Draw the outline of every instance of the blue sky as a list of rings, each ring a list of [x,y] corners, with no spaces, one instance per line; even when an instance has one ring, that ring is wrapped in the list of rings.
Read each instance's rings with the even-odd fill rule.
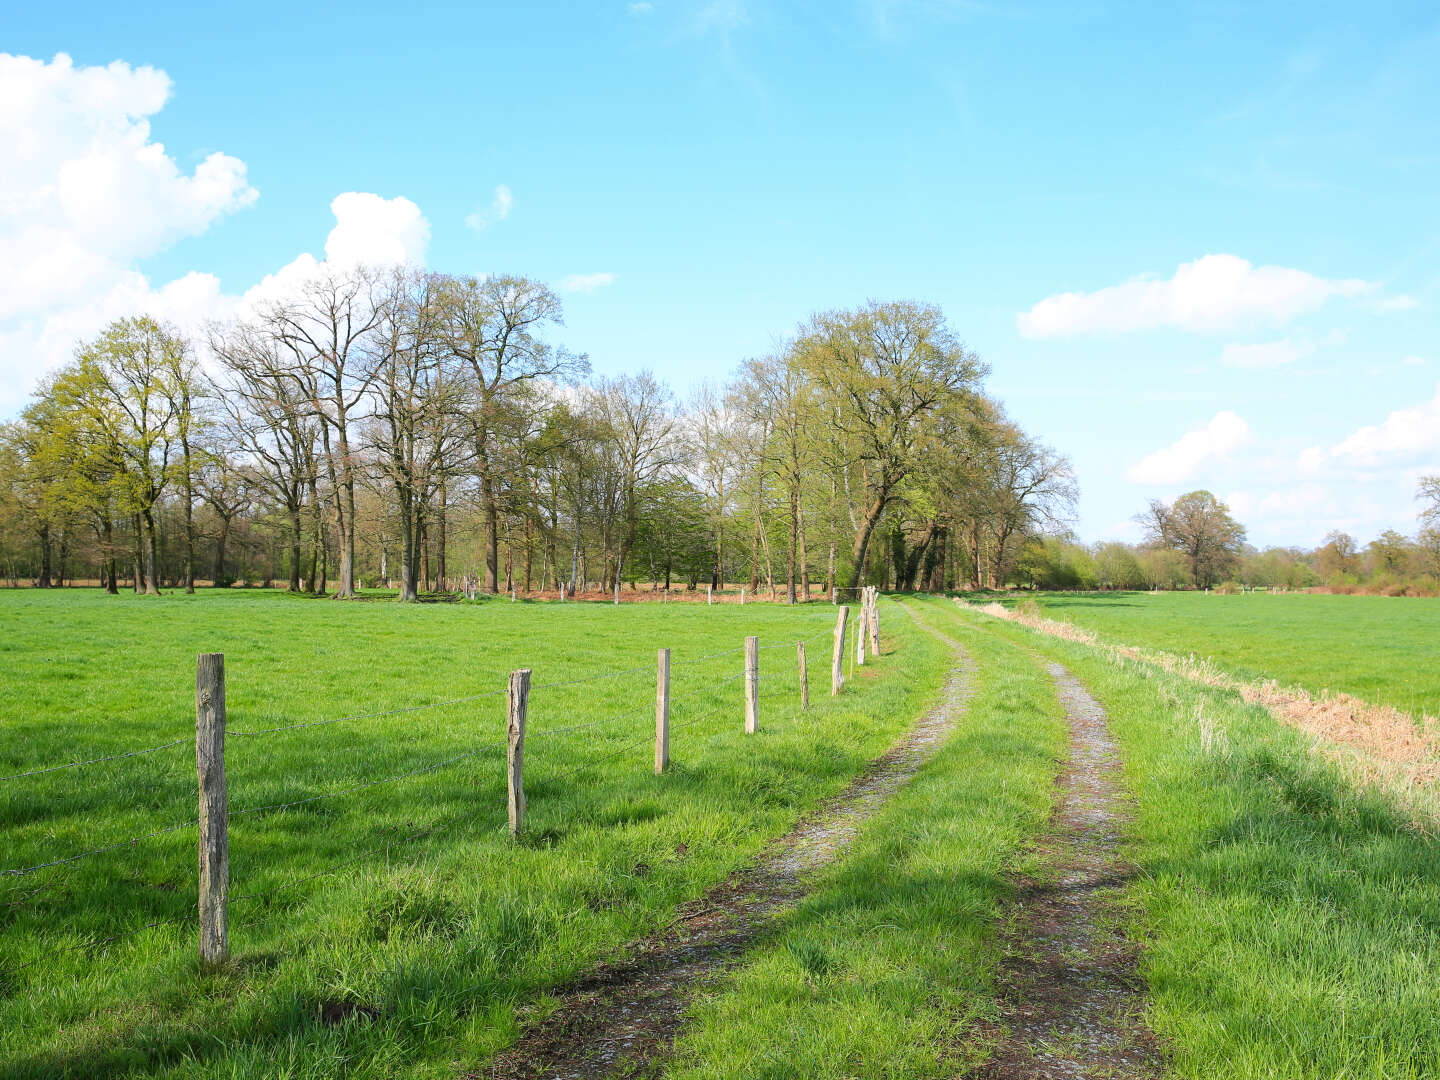
[[[1256,543],[1315,544],[1334,526],[1367,540],[1383,528],[1415,530],[1414,477],[1440,468],[1440,11],[1434,4],[724,3],[620,3],[379,7],[32,6],[6,14],[0,48],[0,138],[20,151],[0,166],[0,241],[12,251],[0,288],[0,414],[13,413],[36,376],[126,303],[146,304],[182,322],[231,309],[246,292],[302,255],[402,253],[449,272],[521,272],[567,286],[565,340],[605,373],[649,367],[682,391],[770,348],[812,310],[900,296],[934,301],[994,369],[990,385],[1022,424],[1073,458],[1083,493],[1077,530],[1085,539],[1131,538],[1129,518],[1147,499],[1207,486],[1231,502]]]

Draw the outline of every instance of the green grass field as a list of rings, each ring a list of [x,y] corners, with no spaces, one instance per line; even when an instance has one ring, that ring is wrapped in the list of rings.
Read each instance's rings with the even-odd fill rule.
[[[1426,599],[1304,594],[1205,594],[1201,592],[1040,594],[1038,598],[1045,615],[1092,629],[1111,641],[1205,657],[1245,679],[1274,679],[1319,693],[1327,689],[1349,692],[1365,700],[1414,712],[1440,716],[1440,602]]]
[[[177,740],[157,752],[0,781],[0,869],[22,868],[180,823],[181,828],[65,865],[0,878],[0,1077],[458,1077],[516,1038],[521,1012],[628,940],[653,931],[851,778],[932,703],[951,661],[926,624],[961,641],[975,662],[974,695],[945,745],[814,881],[814,891],[691,1010],[692,1022],[660,1072],[688,1080],[769,1076],[925,1078],[968,1074],[995,1040],[997,920],[1016,871],[1043,877],[1030,841],[1045,826],[1066,734],[1044,658],[1064,662],[1108,709],[1132,807],[1123,842],[1137,872],[1121,893],[1172,1075],[1190,1080],[1414,1080],[1440,1074],[1440,842],[1401,807],[1356,786],[1305,737],[1234,694],[929,597],[884,602],[886,652],[833,701],[827,693],[831,606],[331,603],[240,590],[192,597],[108,598],[93,592],[0,593],[0,777]],[[1047,613],[1094,628],[1109,640],[1210,656],[1230,670],[1437,712],[1434,605],[1368,597],[1044,596]],[[232,964],[215,975],[199,972],[195,945],[193,687],[195,652],[227,654],[231,811],[312,799],[232,820]],[[504,676],[519,665],[534,669],[526,759],[529,829],[520,843],[506,836],[502,763]],[[651,773],[655,648],[673,648],[674,769]],[[740,642],[761,637],[761,734],[742,734]],[[798,712],[794,641],[807,637],[813,708]],[[365,1010],[337,1027],[318,1020],[339,1005]]]
[[[24,868],[194,820],[194,656],[201,650],[227,654],[233,963],[218,976],[199,973],[195,941],[195,841],[189,826],[69,864],[0,878],[0,1071],[5,1076],[451,1076],[457,1062],[477,1063],[513,1036],[516,1007],[633,936],[662,925],[677,903],[698,895],[852,776],[925,707],[949,667],[939,644],[900,618],[889,620],[887,653],[835,701],[827,695],[832,607],[480,603],[467,605],[341,604],[240,591],[156,599],[32,591],[0,595],[5,634],[0,687],[0,776],[177,740],[158,752],[0,782],[4,869]],[[534,669],[526,754],[529,815],[522,844],[506,836],[502,759],[505,674],[521,665]],[[652,775],[655,648],[672,648],[673,770]],[[746,633],[761,638],[761,733],[743,735],[740,646]],[[316,1021],[327,1002],[375,1009],[378,1019],[326,1028]],[[800,715],[794,642],[808,637],[813,708]],[[351,716],[343,722],[261,734],[268,729]],[[370,715],[461,697],[447,707]],[[246,814],[245,810],[330,795],[301,805]],[[104,939],[155,922],[163,924],[106,944]]]
[[[819,879],[816,890],[778,929],[771,942],[748,959],[722,992],[701,1003],[666,1075],[692,1080],[799,1077],[823,1080],[950,1077],[985,1058],[990,1040],[975,1035],[975,1024],[994,1017],[995,922],[1010,891],[1006,875],[1026,859],[1026,842],[1042,829],[1050,811],[1052,781],[1068,740],[1051,681],[1031,656],[955,613],[944,601],[906,601],[919,618],[961,642],[975,662],[972,699],[943,750],[864,829],[849,853]]]
[[[989,632],[1068,664],[1108,710],[1136,807],[1128,841],[1139,873],[1126,891],[1135,913],[1131,936],[1145,945],[1141,967],[1151,991],[1150,1022],[1169,1048],[1172,1075],[1193,1080],[1413,1080],[1440,1075],[1440,1012],[1435,1008],[1440,956],[1440,842],[1374,793],[1357,790],[1304,736],[1230,694],[1133,662],[1116,663],[1086,646],[1056,639],[1009,622],[965,611],[963,618],[984,622]]]

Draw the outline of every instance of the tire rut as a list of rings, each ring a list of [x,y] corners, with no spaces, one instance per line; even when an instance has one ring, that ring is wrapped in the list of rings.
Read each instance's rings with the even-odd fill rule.
[[[1059,797],[1048,830],[1038,843],[1038,853],[1053,875],[1048,880],[1022,879],[1003,937],[1005,952],[999,975],[1005,1031],[999,1032],[995,1056],[974,1075],[990,1080],[1071,1080],[1075,1078],[1149,1078],[1161,1075],[1164,1055],[1142,1018],[1147,991],[1136,969],[1137,948],[1120,932],[1121,914],[1114,893],[1134,872],[1120,855],[1120,830],[1123,820],[1119,757],[1102,708],[1075,677],[1061,665],[1051,662],[1046,668],[1054,680],[1071,729],[1069,760],[1058,781]]]
[[[486,1067],[466,1075],[493,1080],[569,1080],[642,1075],[671,1048],[697,992],[712,984],[773,927],[775,916],[808,894],[810,874],[840,856],[863,824],[933,755],[964,709],[972,691],[973,664],[961,644],[915,621],[954,650],[956,661],[937,704],[881,757],[874,759],[849,787],[769,845],[753,864],[733,874],[696,901],[682,906],[667,931],[629,944],[625,961],[603,963],[557,993],[559,1006]]]

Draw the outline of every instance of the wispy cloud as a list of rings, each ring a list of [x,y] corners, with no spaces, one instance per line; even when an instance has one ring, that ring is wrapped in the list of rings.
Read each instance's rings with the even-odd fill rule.
[[[562,279],[559,283],[560,291],[567,293],[575,293],[592,294],[598,289],[612,284],[616,278],[616,274],[609,272],[597,272],[586,274],[572,274]]]
[[[502,184],[495,187],[492,200],[489,207],[484,209],[478,207],[466,216],[464,225],[476,232],[482,231],[490,225],[507,218],[513,206],[513,194],[507,185]]]
[[[641,17],[653,14],[654,10],[654,5],[644,0],[638,0],[638,2],[631,2],[626,5],[626,10],[627,14],[633,17]]]

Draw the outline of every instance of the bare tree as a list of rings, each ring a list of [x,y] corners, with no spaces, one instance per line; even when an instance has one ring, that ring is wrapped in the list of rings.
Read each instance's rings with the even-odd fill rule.
[[[443,341],[450,354],[468,365],[475,379],[475,405],[473,413],[474,458],[478,475],[486,554],[484,588],[493,594],[499,590],[499,514],[504,475],[500,465],[501,430],[512,396],[526,384],[538,380],[564,381],[588,370],[587,359],[551,345],[540,336],[547,328],[564,324],[560,299],[545,285],[524,277],[501,276],[482,279],[465,277],[443,279]]]
[[[355,595],[355,497],[359,463],[352,442],[352,425],[361,418],[376,373],[375,331],[381,320],[377,274],[363,267],[344,270],[330,268],[306,281],[295,297],[267,306],[261,316],[266,328],[288,356],[287,371],[294,376],[320,425],[321,443],[328,475],[339,543],[340,565],[336,598],[347,599]]]

